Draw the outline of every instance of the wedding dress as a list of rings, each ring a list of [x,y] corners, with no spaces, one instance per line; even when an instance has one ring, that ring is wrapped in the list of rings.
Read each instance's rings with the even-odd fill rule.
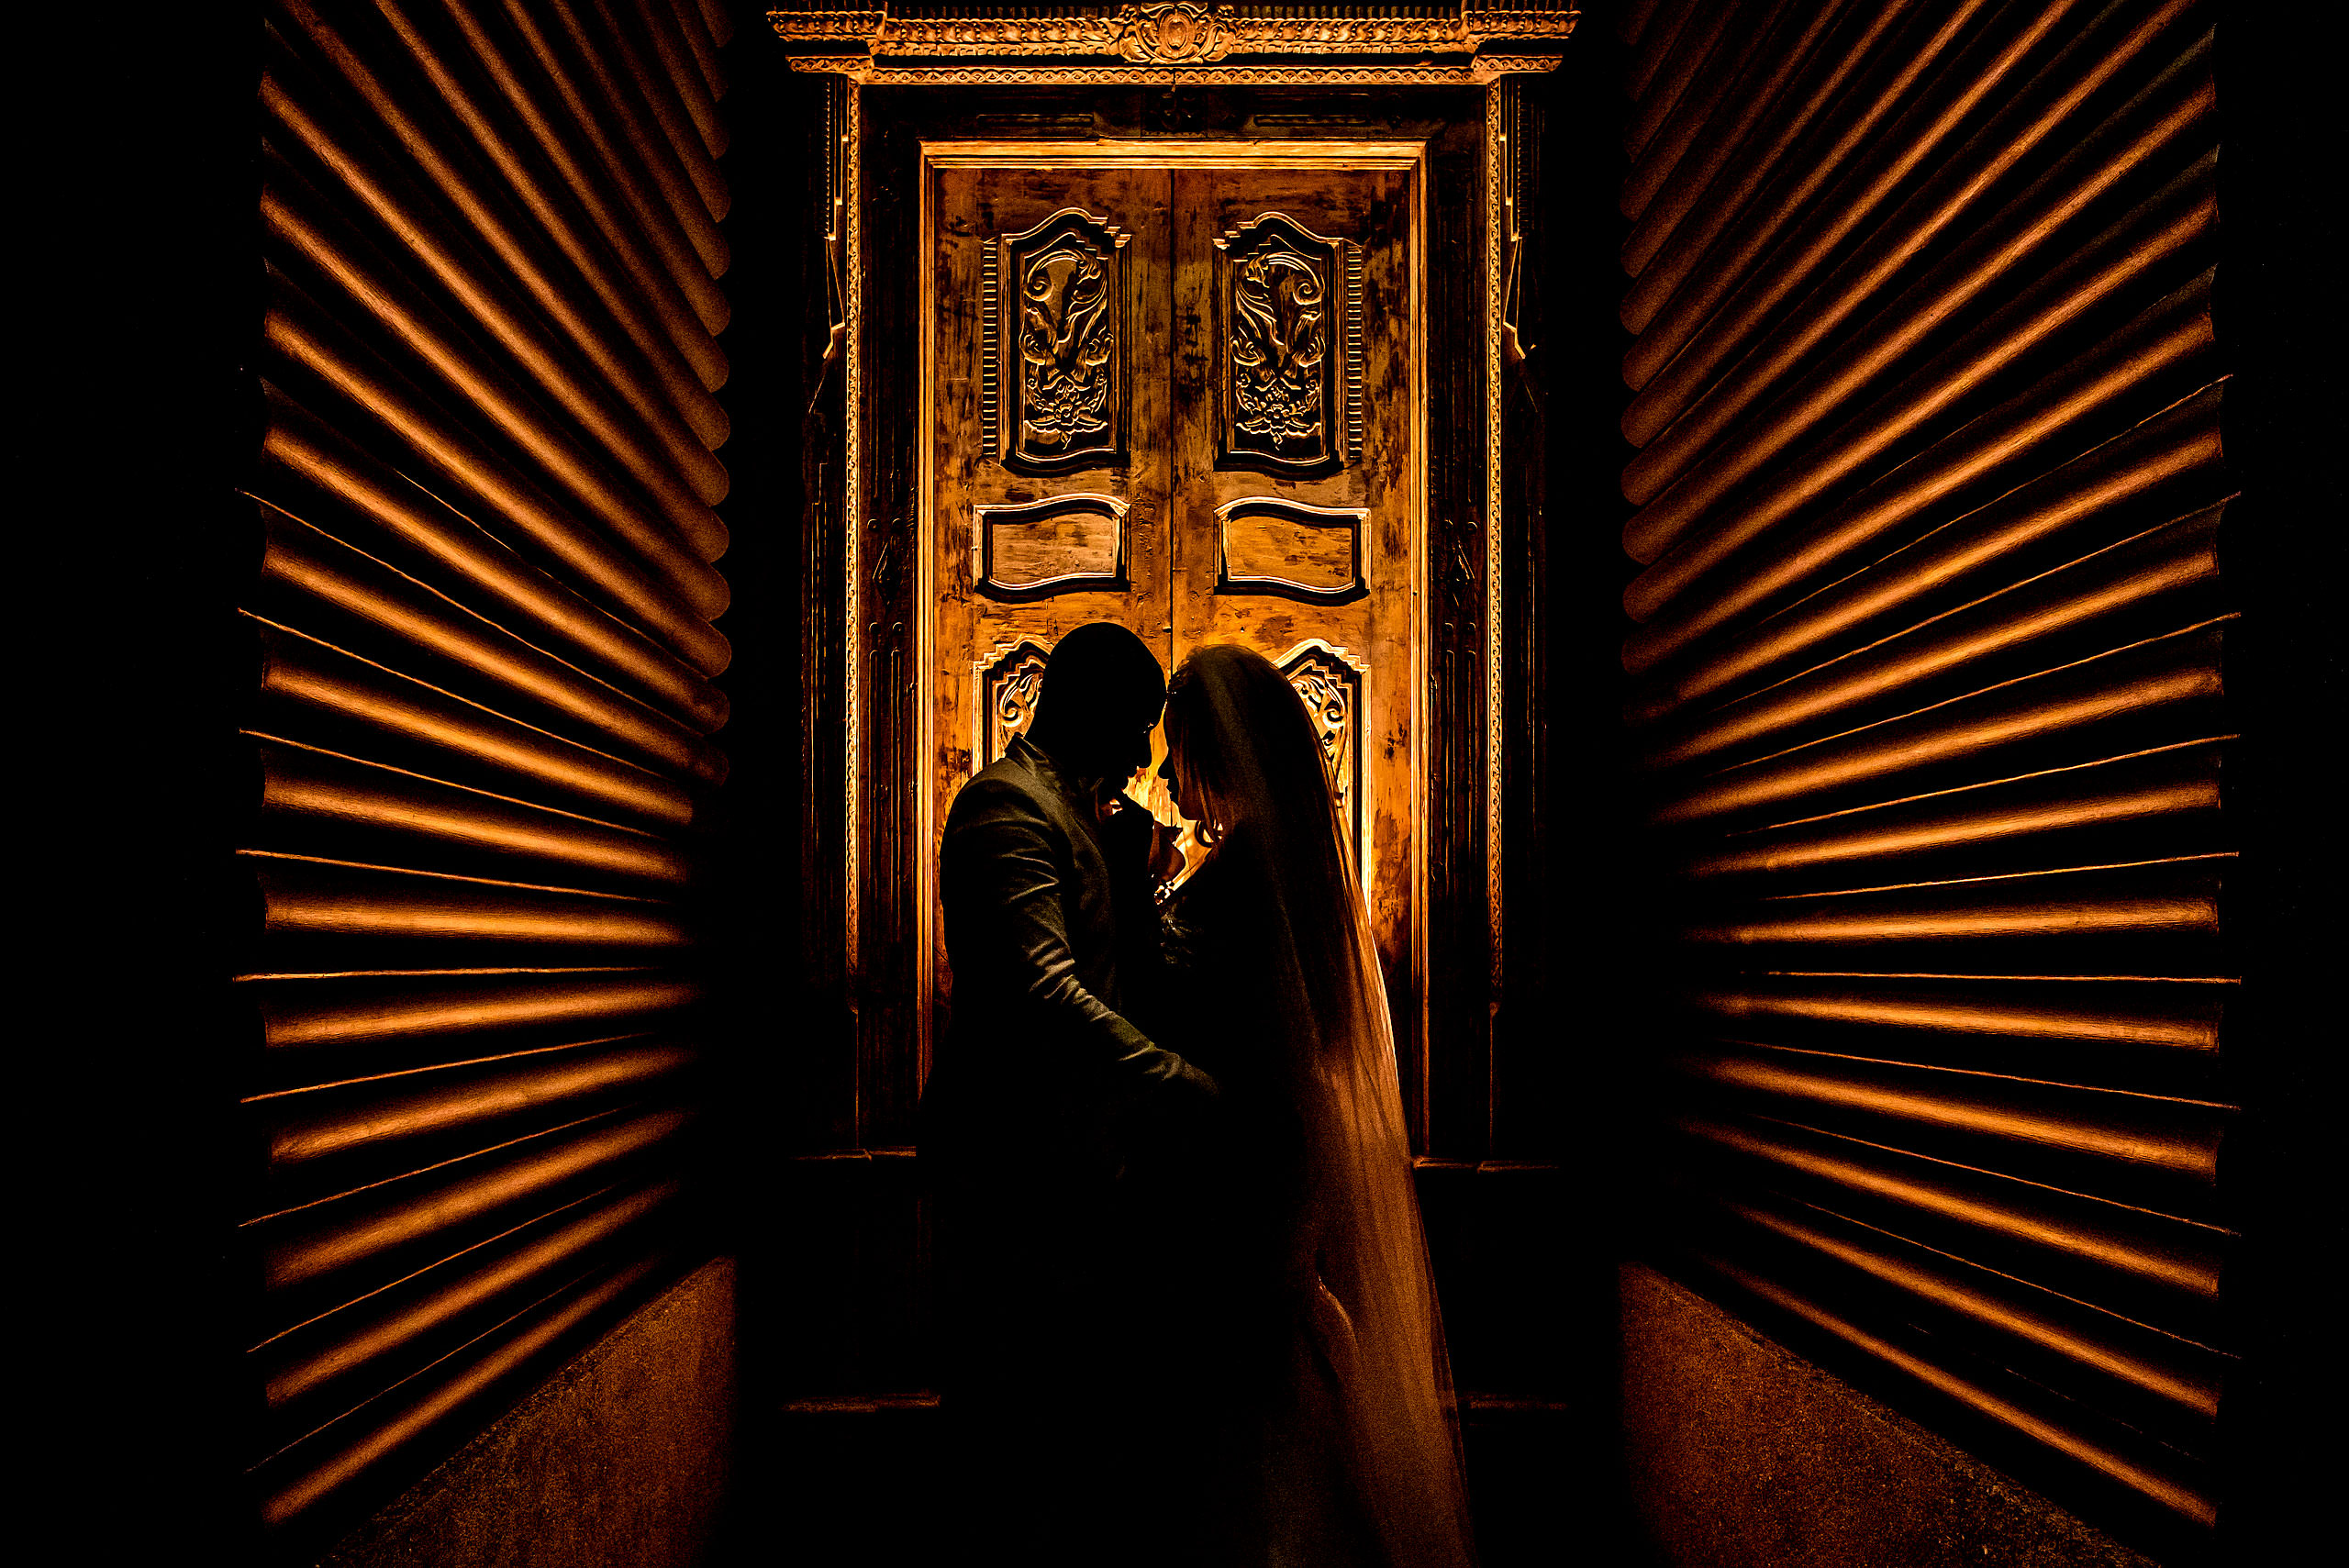
[[[1166,731],[1208,819],[1200,831],[1215,847],[1165,910],[1165,1039],[1225,1085],[1216,1179],[1193,1191],[1214,1262],[1187,1256],[1197,1309],[1213,1318],[1235,1417],[1225,1435],[1232,1460],[1207,1503],[1225,1523],[1209,1561],[1280,1568],[1464,1568],[1474,1562],[1453,1392],[1408,1151],[1388,1006],[1364,900],[1319,740],[1296,693],[1270,662],[1242,648],[1202,649],[1176,673],[1166,714]]]

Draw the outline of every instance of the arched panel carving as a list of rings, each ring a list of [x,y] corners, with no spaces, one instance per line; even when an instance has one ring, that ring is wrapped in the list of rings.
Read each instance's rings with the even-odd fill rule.
[[[982,767],[1002,758],[1012,738],[1027,731],[1034,717],[1050,647],[1025,638],[978,666],[976,684],[983,700],[976,722],[981,732],[974,740],[974,752]]]
[[[1363,812],[1364,740],[1361,715],[1365,711],[1368,665],[1347,651],[1317,639],[1302,642],[1275,662],[1304,703],[1324,751],[1341,822],[1345,823],[1359,871],[1367,860],[1365,824]]]

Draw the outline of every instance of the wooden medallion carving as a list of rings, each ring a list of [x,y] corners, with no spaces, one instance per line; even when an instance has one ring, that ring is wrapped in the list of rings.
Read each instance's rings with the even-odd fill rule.
[[[1348,457],[1346,397],[1360,357],[1362,298],[1347,240],[1319,236],[1279,213],[1266,213],[1216,239],[1220,343],[1219,389],[1221,408],[1219,466],[1287,474],[1319,474],[1342,467]]]
[[[1230,6],[1212,8],[1181,0],[1167,3],[1124,6],[1114,20],[1118,52],[1130,61],[1170,64],[1220,60],[1229,47],[1227,33],[1233,17]]]
[[[1366,667],[1345,651],[1317,639],[1300,644],[1276,662],[1305,705],[1324,750],[1341,821],[1345,823],[1359,870],[1365,852],[1361,805],[1362,728],[1357,717],[1364,709]]]
[[[984,734],[984,748],[974,747],[984,765],[1002,758],[1012,737],[1024,733],[1033,720],[1050,648],[1025,638],[979,667],[978,688],[985,701],[978,721]]]
[[[983,268],[983,319],[1001,327],[983,339],[983,353],[1009,352],[1009,365],[982,367],[983,424],[996,425],[995,399],[985,395],[998,380],[1008,405],[1000,420],[1003,462],[1012,468],[1043,472],[1121,464],[1125,459],[1127,414],[1122,346],[1126,306],[1123,250],[1130,237],[1108,220],[1074,207],[1061,209],[1033,228],[996,240],[996,265]]]
[[[1219,550],[1217,594],[1273,595],[1316,604],[1348,604],[1369,592],[1364,570],[1363,531],[1368,514],[1364,508],[1312,506],[1278,497],[1260,496],[1233,501],[1217,508]]]
[[[1019,600],[1076,591],[1119,591],[1126,587],[1125,502],[1108,495],[1077,493],[1028,504],[976,506],[974,584],[991,598]]]

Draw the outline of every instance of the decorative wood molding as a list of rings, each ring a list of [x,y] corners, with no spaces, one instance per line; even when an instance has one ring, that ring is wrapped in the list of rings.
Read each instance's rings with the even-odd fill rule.
[[[787,43],[859,48],[868,60],[894,57],[928,58],[1098,55],[1153,67],[1210,65],[1234,55],[1277,57],[1477,51],[1491,43],[1561,42],[1572,34],[1581,14],[1571,8],[1471,8],[1464,5],[1415,6],[1418,15],[1392,15],[1404,7],[1363,6],[1345,8],[1360,13],[1304,17],[1269,14],[1275,7],[1175,0],[1148,0],[1141,4],[1070,6],[1046,16],[1012,5],[970,5],[955,17],[898,17],[887,7],[834,11],[775,8],[768,12],[770,26]]]
[[[998,600],[1021,601],[1081,591],[1121,591],[1128,586],[1124,501],[1105,494],[1072,493],[1032,503],[975,506],[974,584],[979,592]]]
[[[1016,471],[1041,473],[1124,464],[1128,419],[1125,359],[1128,304],[1123,253],[1130,235],[1109,220],[1073,207],[1059,210],[1030,229],[996,238],[987,248],[996,264],[983,270],[983,322],[993,328],[993,353],[1011,357],[1009,365],[982,368],[983,397],[986,396],[987,369],[995,367],[1003,407],[999,422],[992,406],[983,409],[983,428],[1000,422],[996,458]]]
[[[858,10],[772,9],[767,17],[797,70],[841,73],[874,85],[1486,85],[1509,73],[1554,70],[1561,58],[1553,50],[1574,33],[1579,11],[1548,6],[1473,8],[1464,3],[1334,7],[1319,17],[1279,14],[1295,8],[1183,0],[1145,0],[1130,4],[1064,5],[1046,14],[1006,3],[957,6],[957,16],[897,17],[887,5]],[[1391,63],[1379,57],[1419,56],[1410,63]]]
[[[844,964],[852,982],[861,970],[862,891],[864,883],[862,765],[865,751],[862,695],[863,629],[865,620],[862,546],[866,526],[863,465],[864,432],[863,328],[864,286],[862,248],[862,131],[860,86],[852,78],[839,84],[834,115],[841,157],[832,232],[841,282],[841,328],[844,355],[843,515],[845,522],[843,569],[847,603],[843,627],[844,722],[852,751],[845,772],[846,814],[843,832],[847,878],[844,895]]]
[[[1212,63],[1186,66],[1154,64],[1065,65],[1008,61],[989,64],[901,63],[846,54],[795,55],[789,61],[794,71],[841,74],[862,84],[880,86],[975,86],[1006,85],[1063,86],[1489,86],[1512,75],[1545,73],[1558,69],[1562,54],[1477,55],[1461,63]]]
[[[1275,662],[1305,705],[1324,750],[1341,820],[1346,823],[1359,876],[1366,879],[1369,862],[1368,825],[1364,818],[1360,782],[1364,775],[1364,739],[1361,716],[1368,711],[1370,672],[1367,662],[1349,650],[1312,638],[1297,644]]]
[[[1367,595],[1363,533],[1368,514],[1366,509],[1314,506],[1269,495],[1228,502],[1215,510],[1219,524],[1218,594],[1271,595],[1309,603],[1343,605]],[[1322,581],[1308,581],[1308,554],[1318,554],[1316,535],[1342,547],[1342,567],[1316,573]],[[1288,526],[1292,539],[1243,539],[1236,524],[1256,517]],[[1283,559],[1271,560],[1277,550]]]
[[[1001,758],[1012,738],[1026,731],[1033,718],[1043,673],[1050,658],[1051,648],[1033,639],[1023,639],[1013,644],[999,644],[974,664],[974,684],[982,700],[974,717],[972,756],[974,772]]]
[[[981,334],[980,395],[983,452],[989,457],[1000,457],[1001,360],[1000,246],[989,243],[981,249]]]
[[[1268,211],[1216,238],[1218,467],[1301,477],[1332,472],[1347,461],[1347,432],[1356,421],[1344,402],[1358,376],[1362,329],[1358,250],[1346,239],[1318,235],[1282,213]]]
[[[1344,373],[1345,438],[1345,462],[1357,463],[1362,460],[1364,430],[1364,255],[1360,244],[1349,244],[1345,255],[1343,317],[1346,335]]]
[[[1503,350],[1515,339],[1508,310],[1508,279],[1503,263],[1504,248],[1514,248],[1514,141],[1520,121],[1520,85],[1508,83],[1495,85],[1486,95],[1485,147],[1486,422],[1485,662],[1486,873],[1491,995],[1497,1006],[1503,985],[1503,839],[1505,821],[1503,704],[1505,699],[1503,650],[1506,614],[1502,559],[1505,483],[1499,455],[1504,450]]]

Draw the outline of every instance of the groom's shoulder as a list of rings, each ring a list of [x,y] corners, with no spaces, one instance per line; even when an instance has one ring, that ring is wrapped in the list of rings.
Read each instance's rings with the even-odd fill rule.
[[[957,826],[1011,816],[1053,819],[1052,793],[1043,780],[1012,756],[995,761],[971,778],[957,794],[949,810],[947,830],[952,832]]]

